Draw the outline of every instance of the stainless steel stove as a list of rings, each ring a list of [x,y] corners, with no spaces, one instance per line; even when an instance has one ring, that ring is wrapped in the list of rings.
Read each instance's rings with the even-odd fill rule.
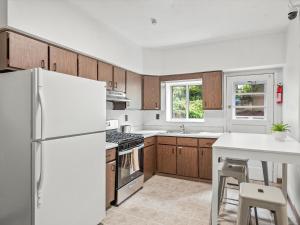
[[[107,121],[106,138],[106,142],[116,143],[118,144],[117,153],[117,159],[116,192],[116,199],[115,204],[118,205],[136,192],[143,187],[144,180],[143,167],[143,157],[144,139],[142,135],[129,133],[122,133],[117,130],[118,126],[118,121],[113,120]]]

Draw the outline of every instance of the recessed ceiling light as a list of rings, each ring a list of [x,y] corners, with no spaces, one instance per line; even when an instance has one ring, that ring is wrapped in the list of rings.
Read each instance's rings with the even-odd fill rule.
[[[151,22],[152,25],[156,25],[157,24],[157,20],[154,18],[150,18]]]

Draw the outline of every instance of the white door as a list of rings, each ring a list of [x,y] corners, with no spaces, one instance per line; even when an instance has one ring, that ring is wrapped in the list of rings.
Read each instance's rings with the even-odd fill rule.
[[[33,94],[33,114],[34,128],[33,137],[35,140],[48,138],[59,137],[105,130],[106,110],[106,102],[105,83],[103,82],[77,77],[39,69],[37,69],[33,79],[36,87]]]
[[[227,90],[226,97],[226,128],[228,132],[262,133],[270,133],[272,125],[274,121],[273,115],[274,101],[274,74],[256,74],[254,75],[247,75],[227,76],[226,81],[227,84],[226,89]],[[261,162],[259,160],[249,162],[250,176],[251,179],[261,180],[263,179]],[[269,162],[268,164],[269,170],[269,180],[273,181],[273,163]]]
[[[105,133],[96,133],[94,134],[84,135],[45,141],[35,144],[33,149],[35,165],[34,193],[35,211],[35,225],[61,225],[65,224],[72,225],[94,225],[99,224],[105,215],[105,145]]]

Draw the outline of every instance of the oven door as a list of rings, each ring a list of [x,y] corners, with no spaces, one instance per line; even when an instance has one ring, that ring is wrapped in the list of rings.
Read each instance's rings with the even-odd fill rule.
[[[118,189],[122,187],[131,181],[140,176],[143,175],[143,151],[144,145],[142,144],[134,148],[128,149],[121,151],[118,152],[118,182],[117,187]]]

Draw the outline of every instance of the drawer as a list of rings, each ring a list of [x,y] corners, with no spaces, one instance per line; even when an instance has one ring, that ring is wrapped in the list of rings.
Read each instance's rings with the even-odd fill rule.
[[[158,136],[160,137],[157,137],[157,143],[160,144],[172,145],[176,145],[176,137]]]
[[[116,159],[116,150],[117,149],[114,148],[106,150],[106,162],[108,162],[112,161]]]
[[[198,139],[194,138],[188,138],[182,137],[178,137],[177,140],[177,145],[180,146],[196,147],[198,146]]]
[[[148,137],[150,138],[145,138],[144,141],[144,147],[150,146],[155,144],[155,137]]]
[[[204,139],[198,139],[199,147],[206,147],[210,148],[212,145],[216,140],[217,139],[206,138],[202,138]]]

